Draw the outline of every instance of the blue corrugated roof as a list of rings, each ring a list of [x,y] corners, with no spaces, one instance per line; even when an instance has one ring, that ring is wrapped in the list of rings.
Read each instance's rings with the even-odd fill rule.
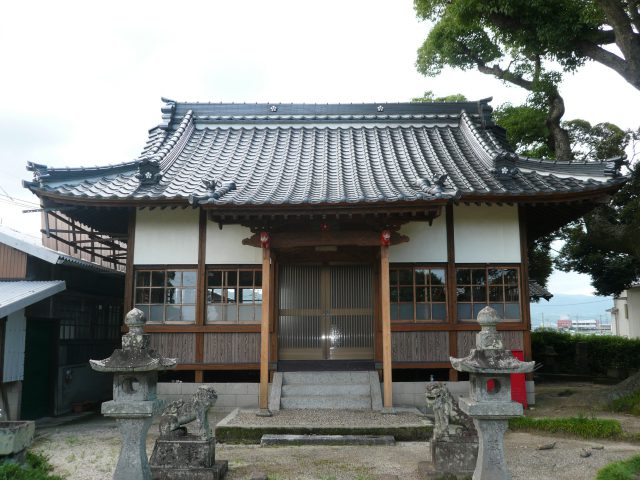
[[[46,298],[66,289],[65,281],[5,281],[0,283],[0,317],[4,317]]]

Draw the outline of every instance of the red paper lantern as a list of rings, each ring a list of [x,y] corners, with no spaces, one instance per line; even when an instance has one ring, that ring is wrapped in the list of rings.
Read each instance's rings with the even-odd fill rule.
[[[390,246],[391,236],[391,232],[388,230],[384,230],[381,232],[380,241],[382,246]]]
[[[268,232],[264,231],[260,233],[260,241],[262,248],[269,248],[270,238],[270,236]]]

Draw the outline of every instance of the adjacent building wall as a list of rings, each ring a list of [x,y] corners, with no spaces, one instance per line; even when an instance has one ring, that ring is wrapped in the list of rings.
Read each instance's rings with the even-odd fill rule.
[[[5,244],[0,244],[0,279],[24,279],[26,275],[27,255],[23,252],[17,250]]]
[[[26,337],[26,318],[24,312],[24,308],[14,313],[10,314],[7,318],[5,333],[5,339],[3,369],[3,383],[23,380],[24,372],[25,339]]]
[[[454,208],[454,238],[456,263],[517,263],[521,262],[518,211],[517,206],[474,206],[459,205]]]
[[[614,299],[614,314],[612,320],[612,330],[615,335],[630,338],[640,338],[640,286],[636,286],[622,292],[619,297]]]
[[[134,259],[134,264],[174,264],[178,265],[197,264],[198,260],[199,218],[199,212],[195,209],[139,209],[136,214],[135,236]]]

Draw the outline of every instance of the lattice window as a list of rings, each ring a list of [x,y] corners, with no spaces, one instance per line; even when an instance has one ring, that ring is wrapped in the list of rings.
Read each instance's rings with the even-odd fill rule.
[[[519,278],[519,269],[515,267],[501,267],[492,266],[484,267],[456,268],[457,303],[457,317],[459,321],[475,321],[480,310],[488,305],[495,309],[500,317],[507,321],[521,321]]]
[[[207,323],[259,323],[261,319],[262,297],[262,274],[261,269],[246,268],[228,269],[215,268],[207,271],[207,310],[206,317]]]
[[[174,323],[195,322],[196,290],[197,275],[195,270],[136,270],[135,275],[135,306],[144,312],[149,322]]]
[[[444,268],[440,268],[424,266],[417,266],[413,267],[390,267],[391,319],[397,321],[423,322],[428,321],[441,322],[447,320],[446,297],[446,274]]]

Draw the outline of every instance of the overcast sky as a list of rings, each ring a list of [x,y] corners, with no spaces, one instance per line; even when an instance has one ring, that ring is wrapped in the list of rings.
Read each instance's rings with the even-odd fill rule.
[[[524,100],[525,92],[478,73],[447,71],[437,78],[423,78],[415,69],[416,50],[426,36],[429,26],[416,20],[411,0],[326,0],[322,2],[287,1],[136,1],[86,2],[88,1],[4,1],[0,6],[0,93],[0,223],[35,235],[39,227],[39,214],[22,214],[24,201],[34,202],[37,198],[21,187],[21,180],[31,178],[25,164],[30,161],[57,167],[102,165],[132,160],[144,146],[147,130],[160,123],[161,96],[181,101],[266,102],[405,102],[429,89],[440,95],[461,93],[474,100],[493,96],[493,105]],[[566,119],[581,117],[593,122],[612,121],[622,127],[639,127],[640,93],[604,67],[589,65],[564,82],[562,89],[567,109]],[[585,278],[553,279],[551,290],[560,293],[587,293],[592,290]]]

